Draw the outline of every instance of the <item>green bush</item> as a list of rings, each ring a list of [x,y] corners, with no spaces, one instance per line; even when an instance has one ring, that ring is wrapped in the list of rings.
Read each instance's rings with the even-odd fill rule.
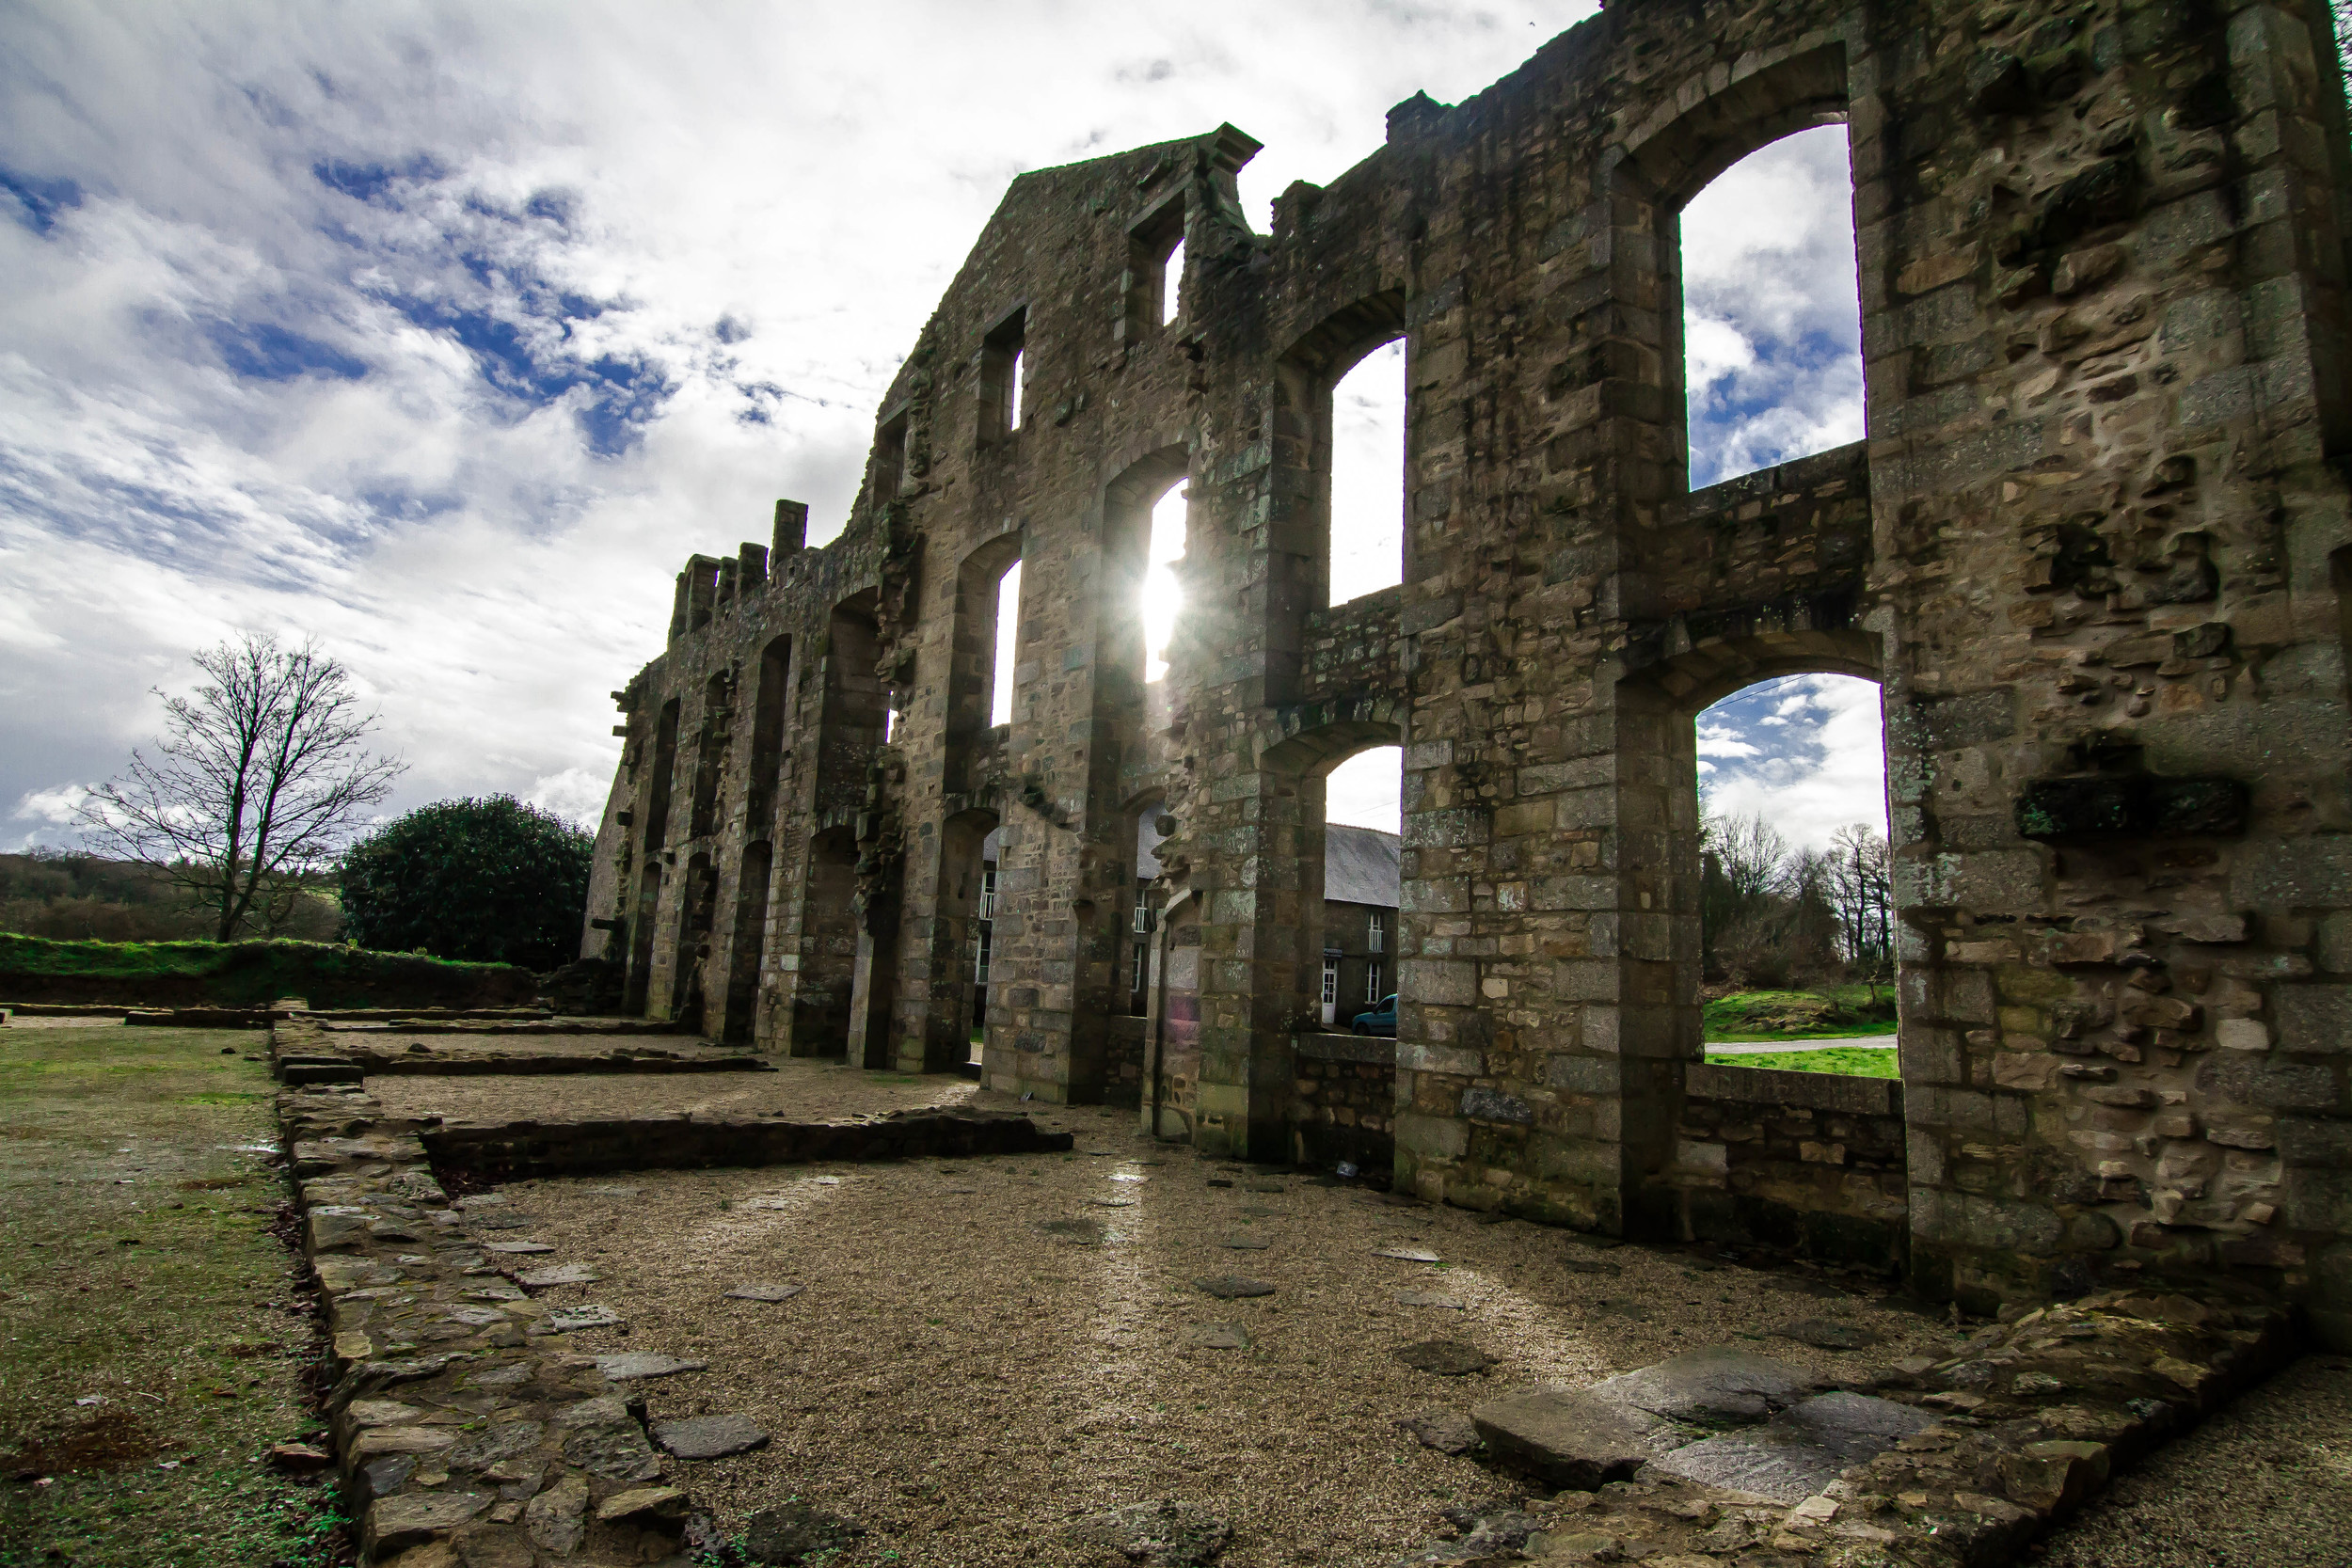
[[[560,817],[505,796],[441,801],[402,816],[351,849],[342,863],[341,886],[346,935],[364,947],[390,951],[421,951],[444,958],[515,964],[544,972],[577,958],[593,852],[593,836]]]

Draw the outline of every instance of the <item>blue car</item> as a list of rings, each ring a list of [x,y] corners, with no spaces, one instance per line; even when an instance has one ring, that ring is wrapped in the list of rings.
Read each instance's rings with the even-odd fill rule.
[[[1397,1033],[1396,994],[1391,993],[1381,1001],[1376,1009],[1357,1014],[1353,1022],[1353,1032],[1359,1036],[1384,1036],[1393,1037]]]

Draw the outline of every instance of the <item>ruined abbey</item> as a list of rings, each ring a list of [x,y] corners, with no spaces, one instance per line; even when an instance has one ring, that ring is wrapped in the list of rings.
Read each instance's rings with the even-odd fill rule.
[[[1258,144],[1234,127],[1016,179],[880,407],[864,488],[835,541],[806,548],[806,508],[779,501],[771,542],[686,562],[664,649],[616,693],[626,747],[599,836],[584,951],[625,962],[627,1007],[764,1052],[920,1073],[971,1070],[1008,1095],[1130,1105],[1157,1136],[1258,1161],[1376,1161],[1421,1196],[1623,1236],[1775,1235],[1900,1261],[1919,1291],[1981,1309],[2179,1274],[2238,1275],[2297,1302],[2324,1339],[2352,1347],[2352,411],[2346,313],[2352,141],[2321,0],[1614,1],[1470,101],[1398,104],[1382,148],[1327,187],[1293,184],[1255,233],[1234,186]],[[1870,677],[1882,687],[1899,929],[1900,1081],[1770,1105],[1701,1056],[1693,716],[1751,681],[1803,671]],[[1705,489],[1688,485],[1678,214],[1715,174],[1774,138],[1826,122],[1847,127],[1859,258],[1867,439]],[[1372,746],[1404,748],[1395,1041],[1324,1029],[1325,775]],[[1402,587],[1329,603],[1331,388],[1367,352],[1402,341],[1408,382]],[[1177,485],[1187,499],[1181,621],[1164,680],[1147,681],[1140,594],[1152,508]],[[1009,723],[993,722],[999,581],[1021,563]]]

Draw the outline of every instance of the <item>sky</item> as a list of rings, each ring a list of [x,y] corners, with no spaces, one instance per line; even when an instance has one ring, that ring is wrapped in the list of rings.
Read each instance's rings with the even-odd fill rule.
[[[384,1],[359,8],[215,0],[17,0],[0,16],[0,847],[69,843],[77,798],[158,731],[162,689],[185,689],[191,652],[245,629],[314,640],[346,664],[381,716],[380,742],[411,765],[388,810],[503,790],[586,819],[598,810],[617,752],[608,694],[661,647],[673,575],[686,555],[766,539],[774,498],[810,502],[812,543],[837,533],[855,491],[878,399],[982,224],[1015,174],[1234,122],[1267,144],[1240,180],[1253,224],[1292,180],[1329,181],[1381,145],[1387,108],[1419,91],[1457,103],[1593,8],[1430,0],[1211,0],[1158,11],[1057,4],[763,5]],[[1817,362],[1853,309],[1843,189],[1820,223],[1784,233],[1790,206],[1843,179],[1836,159],[1813,151],[1722,200],[1731,240],[1687,239],[1693,310],[1707,310],[1705,441],[1720,424],[1734,465],[1858,434]],[[1374,473],[1342,542],[1377,568],[1401,531],[1401,364],[1375,355],[1340,403],[1339,432]],[[1339,561],[1334,590],[1379,578]],[[1816,263],[1845,244],[1843,285]]]

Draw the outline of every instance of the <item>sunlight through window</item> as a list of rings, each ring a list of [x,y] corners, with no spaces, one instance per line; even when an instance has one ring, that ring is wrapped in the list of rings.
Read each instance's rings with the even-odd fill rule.
[[[1184,555],[1187,514],[1186,487],[1179,483],[1153,507],[1143,595],[1147,683],[1162,679],[1169,670],[1164,655],[1181,605],[1181,591],[1172,567]]]
[[[1400,340],[1370,353],[1338,383],[1333,391],[1329,582],[1328,602],[1337,605],[1403,581],[1404,460],[1406,427],[1405,346]]]

